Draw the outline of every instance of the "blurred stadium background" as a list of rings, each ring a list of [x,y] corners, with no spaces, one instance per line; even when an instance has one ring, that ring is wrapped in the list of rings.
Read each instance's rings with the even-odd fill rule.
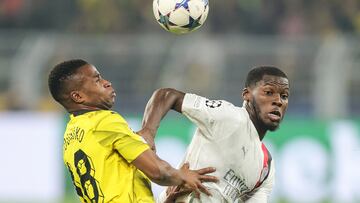
[[[271,202],[332,202],[337,203],[360,202],[360,90],[360,0],[244,0],[210,1],[210,12],[205,25],[197,31],[188,35],[178,36],[165,32],[155,21],[152,12],[152,0],[0,0],[0,202],[78,202],[68,174],[63,166],[61,154],[62,135],[67,116],[63,110],[51,100],[47,88],[47,76],[52,66],[61,61],[72,58],[83,58],[96,66],[106,79],[110,79],[118,93],[115,109],[125,116],[134,130],[139,130],[143,110],[147,100],[155,89],[161,87],[174,87],[187,92],[192,92],[215,99],[223,98],[241,106],[241,92],[246,73],[252,66],[270,64],[278,66],[285,70],[291,80],[291,93],[289,110],[281,129],[266,137],[265,141],[270,147],[277,165],[277,179]],[[175,166],[182,157],[195,126],[179,115],[173,113],[164,119],[157,140],[159,155]],[[154,192],[156,196],[161,188],[155,185]]]

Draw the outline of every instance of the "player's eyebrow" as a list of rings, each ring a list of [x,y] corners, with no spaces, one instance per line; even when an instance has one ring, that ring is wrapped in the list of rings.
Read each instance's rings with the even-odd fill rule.
[[[100,77],[100,73],[99,72],[95,72],[93,77]]]
[[[284,88],[285,93],[290,94],[290,89],[288,88]]]
[[[287,83],[282,83],[272,82],[268,82],[270,83],[265,83],[263,87],[266,88],[268,86],[273,87],[271,88],[279,89],[280,87],[281,91],[285,91],[288,95],[290,95],[290,91],[289,84]]]
[[[289,87],[289,84],[287,83],[281,83],[274,81],[268,81],[266,82],[265,82],[264,86],[281,86],[286,88],[284,89],[289,89],[288,85]]]

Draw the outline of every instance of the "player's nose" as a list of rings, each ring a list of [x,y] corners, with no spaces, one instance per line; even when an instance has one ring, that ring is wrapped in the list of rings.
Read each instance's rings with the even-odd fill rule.
[[[280,107],[283,105],[282,101],[281,96],[276,94],[274,97],[274,99],[272,103],[272,104],[277,106]]]
[[[104,87],[107,88],[112,86],[112,83],[109,81],[104,79]]]

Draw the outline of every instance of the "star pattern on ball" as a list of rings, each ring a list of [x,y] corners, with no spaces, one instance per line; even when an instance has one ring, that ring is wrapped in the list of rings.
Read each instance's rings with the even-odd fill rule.
[[[189,17],[189,23],[187,25],[183,26],[180,27],[191,29],[189,30],[191,30],[199,26],[201,26],[200,22],[199,24],[200,18],[200,17],[197,19],[196,20],[194,19],[190,16]]]
[[[159,18],[158,22],[162,24],[168,31],[169,29],[169,16],[165,15],[162,15],[160,11],[159,13]]]
[[[176,3],[175,8],[176,9],[180,8],[178,7],[183,7],[187,10],[189,10],[189,5],[188,4],[189,0],[182,0],[182,2],[178,3]]]
[[[207,6],[209,0],[199,0],[193,4],[191,4],[190,0],[176,0],[173,3],[167,1],[173,1],[175,0],[154,0],[154,5],[153,7],[155,16],[158,22],[164,29],[173,33],[180,34],[188,33],[201,27],[206,19],[208,11],[208,4]],[[199,4],[202,11],[199,10]],[[163,8],[162,12],[160,8]]]

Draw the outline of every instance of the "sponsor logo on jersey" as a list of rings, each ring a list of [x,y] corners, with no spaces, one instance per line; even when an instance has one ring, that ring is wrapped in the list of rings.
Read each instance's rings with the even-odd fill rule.
[[[223,178],[227,184],[225,188],[224,189],[223,194],[232,199],[233,202],[235,202],[235,200],[241,197],[241,195],[245,194],[245,193],[250,191],[249,187],[245,184],[245,179],[240,177],[236,175],[234,170],[233,169],[229,169],[231,170],[228,170]]]

